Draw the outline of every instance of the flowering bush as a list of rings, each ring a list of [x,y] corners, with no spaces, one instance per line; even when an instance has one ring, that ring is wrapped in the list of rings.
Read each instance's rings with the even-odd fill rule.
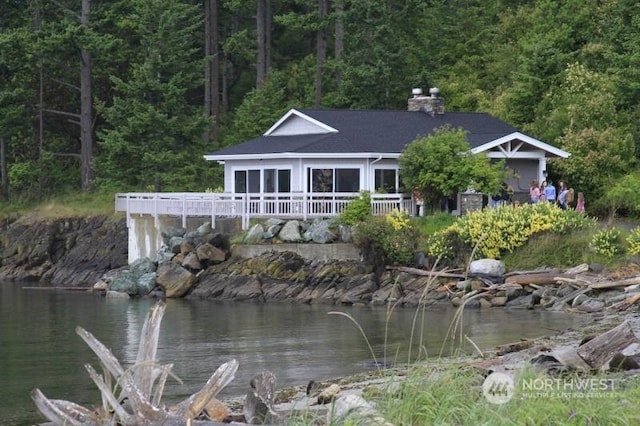
[[[408,212],[395,210],[393,212],[383,217],[377,216],[372,216],[357,224],[354,235],[356,244],[362,249],[374,258],[373,262],[377,264],[401,264],[406,265],[412,262],[416,249],[417,233],[409,218]]]
[[[565,234],[575,230],[596,226],[596,219],[592,218],[571,210],[564,210],[551,203],[538,203],[536,204],[526,204],[520,207],[505,206],[473,212],[459,218],[453,225],[440,232],[445,235],[434,235],[428,240],[426,251],[430,256],[447,256],[446,251],[449,247],[446,243],[447,239],[446,235],[450,233],[456,234],[465,244],[475,249],[477,257],[498,258],[505,252],[510,252],[523,245],[534,235],[549,232]]]
[[[627,237],[626,240],[628,247],[628,253],[632,255],[636,255],[640,254],[640,227],[635,227],[630,233]]]
[[[615,228],[610,228],[598,232],[592,237],[591,246],[596,253],[602,255],[609,257],[612,257],[623,250],[620,245],[620,231]]]
[[[385,216],[386,220],[394,231],[399,231],[408,227],[411,226],[410,218],[408,212],[405,210],[393,209],[390,213]]]

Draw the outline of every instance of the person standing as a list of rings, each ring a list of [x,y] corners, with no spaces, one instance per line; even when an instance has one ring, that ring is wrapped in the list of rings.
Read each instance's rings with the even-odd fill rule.
[[[585,211],[585,202],[584,195],[582,192],[578,192],[577,199],[576,207],[576,211],[584,213]]]
[[[557,199],[557,203],[559,207],[563,209],[567,209],[568,205],[568,198],[569,190],[563,181],[560,181],[559,186],[559,191]]]
[[[552,181],[548,181],[546,186],[545,187],[544,191],[545,197],[546,200],[552,203],[556,202],[556,189]]]
[[[533,205],[539,201],[540,193],[540,189],[536,180],[532,180],[530,188],[530,201]]]

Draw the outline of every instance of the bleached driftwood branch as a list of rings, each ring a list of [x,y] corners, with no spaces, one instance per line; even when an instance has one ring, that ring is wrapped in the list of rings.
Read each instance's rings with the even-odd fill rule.
[[[195,419],[209,402],[234,378],[238,365],[237,360],[232,360],[219,367],[213,374],[201,390],[176,405],[167,408],[160,402],[166,381],[170,374],[172,364],[160,365],[156,359],[161,322],[166,306],[161,300],[153,306],[147,316],[141,334],[136,364],[129,369],[124,369],[113,353],[90,333],[79,326],[75,330],[100,359],[103,372],[101,376],[90,364],[85,366],[91,378],[99,389],[102,396],[102,406],[93,410],[69,401],[49,399],[38,389],[34,389],[32,397],[40,413],[50,421],[56,424],[79,425],[125,425],[184,424]],[[120,388],[119,395],[114,393]]]

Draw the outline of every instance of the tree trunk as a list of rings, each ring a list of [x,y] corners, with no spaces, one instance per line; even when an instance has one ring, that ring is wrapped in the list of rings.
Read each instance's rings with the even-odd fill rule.
[[[319,14],[321,25],[317,32],[316,72],[315,81],[315,108],[321,108],[323,89],[322,81],[324,72],[324,68],[326,60],[327,46],[326,37],[327,39],[326,26],[325,20],[328,14],[328,0],[318,0],[319,4]]]
[[[211,138],[217,138],[219,133],[220,101],[220,58],[218,26],[219,13],[218,0],[205,0],[205,54],[207,58],[205,70],[205,85],[204,108],[205,115],[214,118],[213,126],[205,136],[205,143]]]
[[[256,65],[257,69],[256,88],[259,89],[263,88],[267,76],[271,65],[271,27],[272,23],[271,0],[257,0],[256,26],[257,44],[257,58]]]
[[[267,65],[266,50],[266,6],[267,0],[257,0],[256,28],[257,44],[257,55],[256,66],[257,70],[256,79],[256,88],[261,89],[263,88],[266,76],[266,69]]]
[[[336,68],[335,76],[337,85],[340,85],[342,80],[341,64],[340,63],[342,59],[343,55],[344,47],[344,28],[343,19],[342,15],[344,11],[344,5],[343,0],[335,0],[335,14],[336,16],[334,33],[335,37],[334,48],[334,53],[335,59],[338,64]]]
[[[92,72],[92,62],[91,53],[87,50],[83,48],[81,51],[81,74],[80,78],[81,104],[80,120],[81,134],[81,187],[83,191],[87,191],[91,189],[93,182],[93,133],[92,94],[91,78]],[[82,0],[82,11],[80,21],[82,27],[86,29],[89,25],[89,17],[91,2],[90,0]]]
[[[9,190],[8,171],[6,157],[6,144],[4,138],[0,137],[0,169],[1,179],[2,201],[9,201]]]

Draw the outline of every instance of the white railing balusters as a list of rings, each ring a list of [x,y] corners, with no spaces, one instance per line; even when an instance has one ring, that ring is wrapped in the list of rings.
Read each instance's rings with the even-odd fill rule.
[[[193,216],[204,217],[210,216],[213,224],[218,216],[241,217],[243,229],[248,227],[250,219],[266,217],[307,219],[316,217],[323,218],[337,216],[353,200],[359,198],[360,193],[273,193],[263,194],[253,193],[249,194],[223,193],[120,193],[115,196],[115,211],[126,212],[128,225],[132,214],[151,214],[158,224],[160,215],[182,216],[182,225],[186,227],[186,219]],[[373,215],[385,215],[396,209],[406,210],[411,214],[415,213],[413,199],[403,194],[371,194],[371,210]]]

